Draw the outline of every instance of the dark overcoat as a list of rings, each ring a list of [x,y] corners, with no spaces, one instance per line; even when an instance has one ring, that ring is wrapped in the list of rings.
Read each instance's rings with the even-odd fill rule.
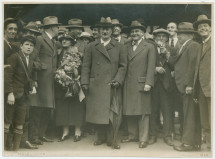
[[[54,92],[54,74],[56,70],[57,60],[57,47],[55,43],[49,38],[45,32],[43,32],[42,35],[37,37],[38,40],[36,46],[36,50],[37,48],[39,55],[40,62],[46,65],[45,69],[41,69],[43,70],[37,72],[38,89],[37,90],[37,101],[34,106],[37,106],[49,108],[53,108],[55,107]]]
[[[126,46],[126,48],[128,52],[128,68],[125,79],[123,90],[123,114],[126,115],[137,115],[150,114],[151,112],[151,92],[147,92],[147,93],[144,92],[144,88],[145,84],[149,85],[153,87],[154,85],[155,68],[156,60],[156,52],[155,48],[153,44],[149,43],[145,40],[142,40],[134,52],[133,49],[132,44],[130,41]]]
[[[101,43],[100,38],[87,46],[85,50],[85,54],[82,67],[81,76],[81,84],[84,85],[84,84],[89,85],[89,89],[87,97],[86,106],[86,121],[97,124],[108,124],[110,117],[111,93],[111,86],[108,84],[113,80],[118,81],[122,86],[124,79],[126,71],[127,65],[127,53],[124,46],[112,39],[106,47]]]
[[[176,85],[178,89],[181,94],[185,94],[185,89],[187,86],[192,87],[193,87],[194,75],[197,58],[197,56],[200,52],[201,49],[199,44],[196,42],[192,40],[191,40],[186,43],[186,45],[180,50],[179,50],[180,52],[174,56],[170,56],[169,62],[173,65],[174,65],[175,75],[175,79]]]
[[[202,87],[203,92],[206,97],[211,97],[211,38],[205,43],[205,47],[203,50],[203,43],[200,48],[202,52],[198,55],[197,60],[196,67],[195,67],[194,84],[194,89],[197,81],[197,79],[198,79],[200,83],[201,89]]]

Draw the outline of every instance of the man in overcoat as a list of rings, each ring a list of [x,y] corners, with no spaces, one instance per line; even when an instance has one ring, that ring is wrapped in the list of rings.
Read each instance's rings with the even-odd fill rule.
[[[46,68],[41,70],[42,71],[38,71],[37,76],[38,89],[37,98],[37,103],[36,101],[34,107],[32,107],[31,110],[33,112],[31,116],[31,120],[35,122],[31,126],[31,142],[34,144],[39,144],[39,145],[43,143],[42,141],[47,142],[53,141],[44,136],[45,135],[50,118],[51,110],[51,109],[55,108],[54,89],[54,74],[56,69],[57,59],[57,47],[53,38],[54,37],[58,35],[58,27],[59,25],[57,17],[52,16],[48,16],[43,19],[43,24],[44,32],[42,32],[42,35],[37,37],[37,41],[36,48],[38,50],[41,63],[45,63],[46,64]]]
[[[208,16],[204,15],[200,15],[197,20],[197,21],[193,23],[194,29],[198,31],[198,32],[202,38],[202,43],[200,48],[201,52],[198,56],[197,58],[197,62],[195,70],[194,81],[194,87],[197,99],[198,99],[200,110],[200,116],[202,129],[206,136],[206,140],[207,146],[210,150],[211,148],[211,20],[206,17]]]
[[[124,24],[120,23],[118,19],[112,19],[113,28],[113,32],[112,35],[115,40],[122,44],[124,44],[129,40],[127,39],[121,35],[121,33],[123,25]]]
[[[183,102],[183,108],[184,116],[182,136],[182,144],[178,146],[174,145],[174,149],[178,151],[195,151],[199,149],[201,144],[201,132],[198,106],[194,103],[193,96],[193,85],[195,68],[197,57],[200,52],[200,45],[196,42],[192,40],[196,32],[194,31],[192,23],[187,22],[183,22],[178,25],[178,37],[179,41],[182,45],[178,53],[174,55],[173,52],[170,57],[169,62],[174,65],[175,76],[175,80],[177,88],[181,95]]]
[[[102,17],[100,22],[97,26],[99,27],[99,31],[101,38],[91,43],[87,46],[85,50],[85,54],[82,67],[81,78],[81,84],[84,91],[87,96],[86,105],[86,121],[95,124],[96,134],[96,140],[93,145],[100,145],[107,141],[107,146],[111,146],[116,149],[120,149],[119,145],[113,145],[112,140],[113,135],[111,131],[112,130],[111,121],[111,105],[113,89],[117,89],[118,95],[119,100],[120,98],[120,94],[124,79],[126,71],[127,65],[127,55],[124,46],[114,40],[111,36],[112,32],[112,28],[111,19]]]
[[[151,89],[154,85],[155,68],[156,60],[156,52],[155,48],[153,44],[148,42],[142,38],[144,35],[145,27],[137,21],[132,21],[130,28],[131,36],[132,40],[126,46],[128,54],[128,67],[123,88],[123,115],[125,115],[127,119],[128,129],[129,135],[127,139],[123,139],[122,142],[126,142],[139,141],[139,148],[143,148],[147,147],[148,143],[149,131],[149,117],[151,113]]]

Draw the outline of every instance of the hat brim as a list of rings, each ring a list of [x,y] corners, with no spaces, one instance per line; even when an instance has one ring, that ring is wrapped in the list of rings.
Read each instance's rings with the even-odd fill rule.
[[[59,26],[63,24],[59,23],[56,23],[58,24],[43,24],[43,27],[50,26]]]
[[[77,25],[70,25],[66,26],[66,28],[85,28],[83,26]]]
[[[112,23],[113,27],[118,26],[122,28],[123,26],[124,25],[120,23],[118,24],[113,24]]]
[[[196,31],[197,29],[199,24],[204,23],[208,23],[211,27],[211,20],[210,19],[206,19],[204,20],[200,20],[193,23],[193,26]]]
[[[197,31],[193,30],[179,30],[175,32],[179,33],[197,33]]]
[[[145,33],[146,31],[146,30],[145,26],[132,26],[128,27],[129,32],[133,29],[140,29],[144,31]]]
[[[163,31],[160,31],[156,32],[151,33],[156,36],[156,35],[160,33],[164,33],[168,35],[169,37],[170,33],[168,32]]]
[[[37,35],[41,35],[41,32],[38,31],[33,29],[23,28],[23,30],[27,30],[32,32],[36,34]]]

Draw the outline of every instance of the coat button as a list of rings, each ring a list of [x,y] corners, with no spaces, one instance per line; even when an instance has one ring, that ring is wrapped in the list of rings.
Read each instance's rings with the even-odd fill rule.
[[[97,66],[98,65],[101,63],[97,62]]]

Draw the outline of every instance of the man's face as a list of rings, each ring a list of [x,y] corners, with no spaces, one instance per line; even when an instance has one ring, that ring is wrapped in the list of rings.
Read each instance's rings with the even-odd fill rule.
[[[137,41],[141,39],[143,37],[144,33],[141,29],[132,29],[130,35],[131,33],[131,37],[133,41]]]
[[[76,33],[74,34],[78,37],[80,37],[80,36],[82,32],[82,28],[71,28],[68,30],[72,33]]]
[[[211,28],[209,24],[207,23],[202,23],[198,25],[198,29],[197,30],[200,35],[200,36],[205,38],[209,37],[209,36],[211,33]]]
[[[177,25],[174,23],[169,23],[167,26],[167,30],[169,31],[171,36],[174,36],[176,33],[177,29]]]
[[[93,38],[95,39],[99,38],[99,32],[98,28],[93,28],[92,33]]]
[[[17,34],[18,29],[17,24],[13,23],[9,23],[11,24],[8,24],[5,30],[5,38],[7,39],[11,39],[12,40],[13,38],[14,40]]]
[[[58,26],[52,26],[52,30],[55,37],[56,36],[58,35],[58,30],[59,30]]]
[[[34,46],[34,44],[33,43],[29,41],[25,41],[21,46],[21,49],[24,54],[29,55],[33,52]]]
[[[101,27],[99,30],[100,35],[103,40],[108,40],[111,36],[112,32],[112,28],[110,27]]]
[[[178,33],[177,36],[178,36],[178,40],[180,44],[184,44],[184,42],[191,38],[190,34],[180,33]]]
[[[155,35],[155,42],[158,44],[163,44],[167,42],[168,38],[167,34],[163,33],[159,33]]]
[[[121,32],[121,28],[119,26],[115,26],[113,29],[113,35],[115,36],[119,36]]]

